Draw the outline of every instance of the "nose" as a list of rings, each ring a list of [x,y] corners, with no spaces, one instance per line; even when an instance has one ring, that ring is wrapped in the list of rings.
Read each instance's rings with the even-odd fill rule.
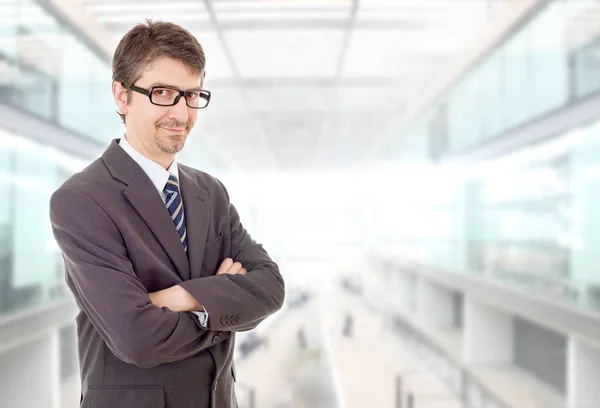
[[[188,109],[185,98],[182,96],[177,103],[169,108],[169,116],[168,114],[169,119],[175,119],[181,122],[186,122],[189,116]]]

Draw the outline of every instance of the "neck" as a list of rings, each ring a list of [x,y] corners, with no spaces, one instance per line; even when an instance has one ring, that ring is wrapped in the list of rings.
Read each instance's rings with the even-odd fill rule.
[[[124,134],[124,136],[128,143],[137,151],[145,157],[157,163],[167,170],[173,162],[175,155],[163,152],[155,148],[154,150],[149,146],[148,146],[142,141],[139,138]]]

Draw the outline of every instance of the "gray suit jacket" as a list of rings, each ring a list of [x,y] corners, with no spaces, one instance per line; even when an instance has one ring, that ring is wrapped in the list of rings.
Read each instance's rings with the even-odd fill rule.
[[[242,225],[223,185],[207,173],[179,164],[180,184],[183,198],[189,249],[186,255],[168,211],[156,189],[144,171],[114,140],[102,156],[68,180],[53,194],[50,204],[50,214],[54,235],[63,254],[66,280],[81,310],[77,318],[83,408],[225,408],[237,406],[234,389],[235,373],[232,359],[235,332],[250,330],[281,307],[284,299],[284,283],[277,267],[262,246],[253,241]],[[170,287],[179,283],[204,306],[209,314],[208,328],[202,328],[195,315],[157,307],[151,303],[147,293]],[[248,271],[247,275],[214,275],[218,267],[227,256],[239,261]]]

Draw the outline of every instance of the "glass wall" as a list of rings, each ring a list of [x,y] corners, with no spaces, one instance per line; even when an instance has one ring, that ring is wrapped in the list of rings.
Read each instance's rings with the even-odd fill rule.
[[[386,204],[375,204],[374,215],[367,221],[379,231],[377,239],[390,244],[398,256],[447,272],[476,274],[535,293],[587,308],[600,309],[600,275],[597,270],[600,241],[600,128],[600,121],[570,131],[551,140],[466,169],[430,166],[427,171],[417,168],[400,172],[390,184],[396,187],[397,197],[383,196],[379,199]],[[392,218],[385,215],[395,213]]]
[[[70,31],[68,27],[49,13],[36,0],[5,0],[0,5],[0,101],[24,110],[51,121],[82,135],[106,144],[112,138],[120,135],[120,123],[112,101],[111,86],[111,71],[109,62],[100,57]]]
[[[564,135],[550,135],[552,140],[457,174],[445,166],[413,188],[396,181],[403,198],[394,204],[398,214],[397,220],[378,223],[383,241],[401,243],[402,254],[428,265],[454,272],[479,274],[586,307],[600,308],[600,275],[594,270],[600,245],[600,213],[597,209],[600,193],[600,124],[584,124]],[[549,0],[509,36],[492,50],[408,124],[388,149],[389,159],[424,163],[461,153],[508,131],[600,91],[600,26],[594,16],[600,15],[600,0]],[[419,202],[415,210],[410,203]]]
[[[70,31],[64,22],[49,13],[40,2],[32,0],[5,0],[0,3],[0,102],[22,110],[104,144],[119,134],[120,122],[114,110],[111,93],[111,73],[109,63],[96,54]],[[84,161],[62,153],[53,148],[0,130],[0,185],[6,196],[0,205],[0,315],[41,304],[66,295],[60,254],[53,239],[48,214],[49,198],[53,191],[73,173],[84,167]]]
[[[0,206],[0,315],[31,306],[38,305],[62,297],[67,293],[63,285],[64,279],[60,254],[54,240],[49,220],[48,212],[50,196],[67,177],[84,167],[84,161],[57,151],[53,147],[44,146],[0,130],[0,188],[6,195]]]
[[[109,63],[69,30],[65,23],[45,9],[43,3],[35,0],[0,0],[0,104],[7,104],[49,121],[105,145],[113,138],[121,136],[122,127],[113,101],[111,87],[111,69]],[[0,204],[0,316],[66,296],[61,257],[51,232],[48,210],[50,196],[68,177],[84,167],[89,160],[72,157],[53,148],[3,131],[0,125],[0,187],[5,194]],[[224,169],[223,163],[214,157],[192,137],[181,160],[216,174]]]
[[[465,74],[453,88],[448,97],[452,113],[449,118],[450,129],[449,136],[449,151],[454,152],[462,151],[561,106],[569,102],[568,86],[569,82],[569,56],[565,40],[569,27],[563,10],[565,1],[556,0],[551,2],[510,37],[482,59],[480,63]],[[460,104],[455,108],[451,107],[455,103]]]
[[[573,297],[569,283],[569,243],[565,235],[570,227],[568,209],[570,204],[568,158],[564,154],[537,165],[517,165],[511,160],[490,172],[469,181],[473,190],[472,209],[477,220],[477,231],[468,240],[470,270],[507,282],[565,297]]]
[[[598,75],[600,64],[600,38],[576,51],[573,58],[573,67],[575,75],[574,92],[579,97],[583,97],[600,89],[600,75]]]
[[[507,38],[483,56],[479,62],[464,74],[432,104],[412,122],[416,123],[426,118],[433,123],[439,120],[440,106],[445,106],[446,116],[443,121],[447,129],[438,133],[446,139],[444,151],[428,157],[435,159],[441,155],[459,153],[546,114],[600,90],[600,28],[596,20],[585,17],[600,12],[600,3],[596,0],[550,0]],[[431,134],[432,127],[415,127],[409,124],[391,144],[389,151],[401,151],[406,139],[419,139],[423,143],[441,144]],[[417,137],[412,135],[416,132],[420,132]]]

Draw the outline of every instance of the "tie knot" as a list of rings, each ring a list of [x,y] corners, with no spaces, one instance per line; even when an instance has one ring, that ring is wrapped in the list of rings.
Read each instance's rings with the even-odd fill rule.
[[[173,175],[171,174],[165,186],[165,190],[169,192],[179,192],[179,187],[177,178]]]

